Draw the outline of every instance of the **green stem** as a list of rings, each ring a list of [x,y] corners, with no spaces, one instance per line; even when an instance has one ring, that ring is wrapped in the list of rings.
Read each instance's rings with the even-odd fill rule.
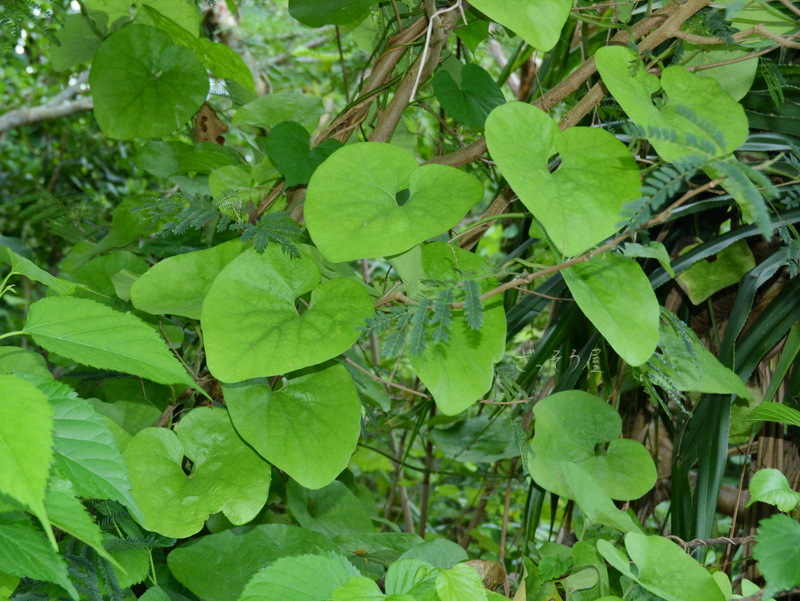
[[[27,335],[28,333],[23,330],[24,331],[15,331],[0,335],[0,340],[13,336],[18,335]]]

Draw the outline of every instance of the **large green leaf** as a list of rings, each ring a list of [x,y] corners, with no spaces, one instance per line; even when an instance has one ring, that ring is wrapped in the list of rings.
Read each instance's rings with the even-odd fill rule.
[[[346,278],[339,278],[320,283],[321,274],[315,262],[306,255],[294,259],[282,252],[278,246],[270,245],[261,254],[250,248],[222,270],[209,289],[203,306],[201,321],[204,330],[208,366],[213,375],[223,382],[239,382],[247,379],[282,374],[324,362],[347,350],[359,338],[357,329],[374,310],[369,294],[361,284]],[[310,298],[306,309],[301,315],[296,308],[297,298],[310,292]]]
[[[404,149],[388,144],[367,142],[345,146],[334,153],[315,171],[308,186],[304,213],[310,235],[321,252],[329,260],[337,262],[399,254],[426,240],[453,228],[483,196],[483,187],[477,179],[452,167],[440,165],[418,165],[416,159]]]
[[[352,578],[361,575],[344,557],[334,554],[323,556],[307,555],[283,558],[259,571],[248,583],[238,601],[327,601],[331,599],[334,590]]]
[[[266,459],[306,488],[317,489],[329,484],[345,469],[356,447],[361,429],[361,404],[353,380],[344,366],[334,365],[290,380],[282,388],[273,392],[267,382],[223,386],[225,399],[233,424],[243,439]]]
[[[302,23],[311,27],[319,27],[330,24],[339,25],[346,25],[356,21],[365,14],[370,6],[378,4],[379,0],[289,0],[288,6],[290,15]]]
[[[76,496],[71,482],[58,478],[50,479],[45,499],[45,508],[49,518],[54,526],[90,546],[97,554],[113,563],[116,563],[114,559],[103,546],[102,535],[100,528],[90,515],[86,508]]]
[[[689,331],[683,336],[688,338],[686,341],[670,327],[662,327],[660,334],[659,343],[663,351],[663,355],[656,355],[642,367],[654,381],[667,390],[673,389],[714,394],[735,394],[747,400],[753,397],[737,374],[723,365],[712,353],[705,349],[700,341]]]
[[[21,256],[6,246],[0,245],[0,263],[4,263],[10,266],[11,271],[24,276],[32,280],[43,284],[57,294],[61,295],[74,293],[79,288],[83,288],[83,286],[54,276],[46,271],[40,268],[31,261]]]
[[[293,121],[288,121],[279,124],[270,131],[266,144],[266,150],[272,162],[285,178],[285,186],[289,187],[308,183],[310,178],[318,166],[343,145],[338,140],[326,139],[312,149],[308,130],[302,125]]]
[[[240,126],[245,124],[266,129],[271,129],[283,122],[290,121],[298,122],[311,132],[316,128],[322,115],[325,111],[321,98],[306,96],[292,92],[270,94],[254,100],[237,110],[232,123]]]
[[[54,427],[53,436],[54,463],[62,474],[70,479],[78,495],[86,498],[115,500],[127,506],[135,512],[136,506],[130,493],[131,485],[127,468],[109,426],[87,401],[81,399],[68,387],[58,382],[39,383],[39,389],[48,395],[53,412]]]
[[[702,599],[706,601],[724,601],[724,596],[708,571],[676,544],[668,539],[658,536],[649,536],[631,531],[625,538],[625,545],[629,555],[638,568],[638,574],[634,579],[646,589],[667,601],[685,601],[689,599]]]
[[[199,15],[197,7],[191,2],[184,2],[172,0],[83,0],[90,11],[101,11],[107,14],[109,25],[118,21],[127,22],[131,17],[131,8],[135,6],[136,12],[136,23],[151,24],[148,14],[142,9],[145,5],[155,8],[186,30],[197,36],[199,32]]]
[[[332,592],[332,601],[383,601],[386,597],[376,582],[369,578],[361,576],[351,579]]]
[[[31,350],[10,346],[2,346],[0,349],[0,374],[12,374],[15,372],[20,372],[40,378],[45,379],[52,379],[47,363],[43,356]]]
[[[791,488],[785,475],[777,469],[771,468],[764,468],[757,471],[752,477],[749,484],[750,498],[747,504],[748,507],[756,502],[768,503],[775,506],[782,512],[792,512],[800,503],[800,494]]]
[[[230,47],[222,43],[214,42],[203,37],[199,37],[149,5],[144,5],[143,9],[154,25],[168,34],[174,43],[186,47],[193,51],[207,69],[213,72],[218,78],[232,80],[242,85],[249,90],[254,90],[254,81],[252,73],[242,57]]]
[[[153,314],[170,314],[199,319],[204,298],[213,281],[222,269],[241,253],[245,247],[237,240],[232,240],[209,249],[187,253],[167,258],[152,267],[134,282],[130,290],[131,301],[137,309]]]
[[[786,515],[775,515],[767,519],[760,521],[756,543],[753,550],[753,555],[758,561],[758,568],[768,582],[763,597],[768,598],[781,591],[795,587],[800,586],[800,523]]]
[[[263,507],[269,490],[271,470],[269,465],[238,437],[224,409],[202,407],[193,410],[180,421],[175,432],[159,428],[148,428],[138,433],[125,449],[124,456],[131,472],[132,492],[143,516],[142,525],[148,529],[173,538],[186,538],[201,530],[205,521],[211,514],[222,511],[231,522],[238,525],[249,522]],[[182,467],[184,455],[193,463],[192,473],[187,476]]]
[[[343,534],[373,532],[372,520],[365,504],[342,482],[336,480],[320,490],[309,490],[290,480],[287,489],[287,505],[294,518],[301,526],[321,533],[331,538]]]
[[[438,407],[444,414],[453,415],[460,413],[479,399],[490,389],[494,376],[494,363],[501,359],[505,350],[506,322],[501,296],[495,296],[485,302],[482,325],[476,331],[469,326],[464,310],[453,311],[451,316],[452,322],[447,340],[428,345],[420,355],[410,357],[410,362],[417,375],[430,391]],[[454,285],[467,279],[478,281],[482,293],[496,285],[496,279],[487,276],[492,271],[483,258],[454,246],[439,241],[422,247],[418,269],[424,278],[450,285]]]
[[[32,384],[16,376],[4,375],[0,377],[0,471],[0,492],[19,502],[37,516],[55,544],[44,505],[46,485],[53,453],[53,426],[52,411],[45,395]],[[0,563],[6,572],[5,565]]]
[[[95,116],[104,134],[108,137],[118,139],[165,136],[185,124],[197,111],[205,100],[209,89],[209,82],[205,68],[192,51],[183,46],[173,45],[168,35],[147,25],[128,25],[108,37],[94,55],[89,79],[94,103]]]
[[[465,564],[459,564],[448,570],[442,572],[436,576],[436,590],[440,601],[484,601],[488,598],[480,576],[474,568]]]
[[[486,122],[487,145],[493,158],[520,199],[544,227],[553,243],[564,255],[577,255],[600,242],[617,231],[622,207],[640,196],[640,175],[634,159],[627,148],[609,132],[598,128],[572,127],[561,133],[557,124],[548,114],[530,104],[513,102],[494,109]],[[561,167],[550,174],[549,163],[554,154],[560,154]]]
[[[660,309],[654,292],[647,277],[637,262],[615,253],[605,253],[587,261],[579,263],[562,271],[563,277],[580,309],[621,357],[632,366],[641,365],[649,359],[655,350],[659,339],[659,323]]]
[[[528,465],[531,475],[542,488],[568,498],[575,498],[565,480],[562,471],[562,461],[579,465],[595,479],[605,495],[617,500],[630,500],[639,498],[654,486],[657,474],[654,463],[647,449],[637,441],[621,438],[622,420],[614,408],[597,397],[585,392],[575,390],[555,393],[535,405],[535,434],[530,446],[534,454]]]
[[[170,351],[165,343],[152,328],[133,315],[118,312],[91,300],[68,297],[48,297],[33,303],[30,307],[24,330],[31,334],[36,343],[48,350],[88,366],[131,374],[165,384],[181,383],[190,386],[195,386],[193,380]]]
[[[517,34],[526,42],[535,48],[542,51],[549,51],[554,47],[560,36],[561,30],[568,18],[572,4],[569,0],[538,0],[534,2],[527,0],[504,0],[500,3],[496,0],[472,0],[470,4],[491,18]]]
[[[433,86],[437,99],[446,113],[455,119],[473,128],[480,128],[484,126],[487,117],[494,108],[506,102],[502,91],[490,74],[476,63],[468,63],[461,68],[457,80],[449,70],[440,69],[433,80]]]
[[[9,519],[17,514],[2,514],[0,518],[0,564],[4,572],[20,577],[32,578],[57,584],[66,590],[73,599],[78,600],[78,593],[69,579],[65,562],[51,546],[45,536],[21,513],[19,519]]]
[[[577,463],[563,462],[560,467],[565,483],[571,491],[586,520],[591,523],[596,523],[611,527],[625,533],[633,531],[642,532],[641,528],[630,515],[617,508],[609,497],[603,493],[593,476]]]
[[[720,290],[738,283],[744,275],[756,266],[755,258],[746,240],[742,240],[726,247],[711,258],[697,261],[681,273],[677,278],[678,283],[694,305],[699,305]],[[686,246],[681,254],[690,250],[695,246]]]
[[[207,601],[236,601],[247,583],[258,570],[281,558],[309,553],[332,552],[337,548],[325,535],[299,527],[281,524],[261,524],[250,529],[234,528],[192,540],[171,551],[167,558],[170,571],[184,586]]]
[[[485,414],[449,424],[444,428],[437,428],[430,431],[429,437],[435,444],[447,457],[455,459],[460,462],[476,462],[493,463],[503,459],[520,456],[519,448],[515,439],[512,423],[507,417],[498,416],[491,419]]]
[[[625,46],[606,46],[595,53],[597,67],[605,85],[630,118],[647,133],[650,142],[664,160],[672,162],[691,155],[723,156],[731,153],[745,141],[748,133],[748,122],[743,107],[724,92],[715,80],[697,76],[679,66],[667,67],[662,73],[661,78],[646,72],[635,53]],[[667,95],[667,102],[660,108],[654,104],[652,96],[661,89]]]

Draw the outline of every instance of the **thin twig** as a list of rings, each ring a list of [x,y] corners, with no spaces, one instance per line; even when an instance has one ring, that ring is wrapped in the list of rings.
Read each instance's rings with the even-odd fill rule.
[[[347,356],[341,355],[340,358],[366,375],[375,381],[390,387],[398,389],[419,397],[429,400],[431,400],[430,396],[424,393],[412,389],[377,376],[354,361]]]

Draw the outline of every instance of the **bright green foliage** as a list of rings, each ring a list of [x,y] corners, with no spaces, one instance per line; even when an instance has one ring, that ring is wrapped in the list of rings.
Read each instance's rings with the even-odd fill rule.
[[[52,378],[47,366],[45,359],[39,354],[31,350],[9,346],[7,347],[0,347],[0,374],[12,374],[15,372],[24,372],[25,374],[46,380]]]
[[[194,385],[193,380],[169,350],[166,344],[152,328],[133,315],[118,312],[91,300],[69,297],[48,297],[33,303],[30,308],[24,330],[32,336],[35,342],[50,351],[85,365],[128,373],[165,384],[180,383],[190,386]]]
[[[342,146],[338,140],[328,139],[312,149],[307,129],[299,123],[292,121],[286,121],[275,126],[271,131],[266,144],[266,150],[272,162],[284,176],[286,188],[300,184],[307,184],[311,176],[316,169],[325,159]]]
[[[196,319],[200,318],[204,298],[213,281],[222,269],[241,253],[245,247],[237,240],[221,244],[209,249],[183,254],[168,258],[156,264],[134,282],[130,290],[131,303],[138,309],[153,314],[165,314],[180,315]]]
[[[656,478],[656,469],[648,452],[639,442],[619,438],[622,428],[621,418],[614,408],[597,397],[581,391],[567,391],[554,394],[535,405],[536,432],[530,446],[535,456],[528,466],[532,476],[540,486],[559,495],[574,498],[561,473],[562,462],[576,463],[593,476],[604,493],[613,499],[622,500],[639,498],[654,486]]]
[[[172,0],[85,0],[86,7],[93,11],[101,11],[108,15],[108,21],[109,25],[121,20],[126,21],[130,19],[132,6],[135,7],[136,23],[151,24],[145,7],[154,8],[196,37],[198,33],[199,20],[197,12],[191,3],[179,2]]]
[[[167,135],[188,121],[202,105],[209,90],[208,78],[204,67],[192,51],[185,47],[171,44],[169,36],[157,29],[142,25],[130,25],[111,35],[97,51],[92,62],[90,80],[95,106],[94,110],[98,123],[106,136],[118,139],[127,139]]]
[[[609,46],[599,49],[595,56],[598,70],[603,78],[603,82],[631,119],[651,137],[651,143],[665,161],[673,162],[688,156],[700,154],[717,157],[729,154],[743,143],[748,134],[748,124],[743,108],[722,90],[715,80],[696,76],[682,67],[674,66],[664,69],[661,78],[646,72],[636,56],[630,49],[620,46]],[[659,109],[650,97],[661,89],[667,97],[667,102]]]
[[[165,590],[158,586],[154,586],[147,589],[147,591],[138,599],[142,599],[145,601],[170,601],[170,596]]]
[[[224,386],[226,402],[232,421],[242,438],[271,463],[285,472],[306,488],[317,489],[329,484],[345,469],[358,441],[360,430],[361,404],[352,378],[342,365],[333,365],[289,380],[280,390],[272,391],[267,382]]]
[[[53,426],[52,411],[45,395],[30,383],[15,376],[0,376],[0,431],[0,492],[19,502],[37,516],[54,544],[44,503],[46,484],[53,455]]]
[[[574,497],[584,516],[589,522],[605,525],[625,533],[630,532],[642,532],[642,528],[626,513],[617,508],[611,499],[600,491],[600,486],[591,474],[578,464],[569,462],[562,462],[559,468],[566,484]]]
[[[357,329],[374,310],[368,293],[362,285],[348,278],[338,278],[320,283],[321,275],[317,265],[307,254],[293,260],[273,244],[260,254],[251,249],[243,253],[222,270],[210,287],[203,306],[201,322],[206,336],[205,342],[209,368],[214,376],[224,382],[239,382],[247,379],[281,374],[321,363],[347,350],[358,337]],[[307,309],[301,314],[296,307],[298,303]],[[310,292],[308,301],[297,299]]]
[[[378,0],[289,0],[289,14],[300,22],[311,27],[320,27],[327,24],[344,25],[351,23],[362,17],[370,6],[378,3]]]
[[[486,302],[483,312],[483,323],[477,330],[470,327],[464,310],[454,311],[447,341],[430,345],[419,355],[411,357],[411,363],[416,373],[432,394],[438,408],[447,415],[458,414],[479,399],[491,386],[494,374],[493,365],[502,358],[505,345],[506,325],[502,304],[498,297]],[[465,279],[478,279],[490,272],[485,262],[475,255],[453,246],[442,243],[433,243],[423,247],[421,255],[421,273],[423,278],[434,281],[453,284]],[[493,287],[496,281],[492,278],[479,280],[484,291]]]
[[[791,488],[785,475],[775,468],[765,468],[757,471],[751,479],[749,485],[750,497],[747,506],[759,501],[773,505],[783,512],[790,512],[800,504],[800,493],[796,492]]]
[[[287,504],[298,523],[303,527],[323,534],[331,538],[344,534],[361,533],[373,533],[371,516],[368,509],[351,490],[340,481],[334,481],[322,489],[309,490],[290,480],[287,489]]]
[[[235,81],[250,90],[254,90],[253,75],[241,56],[225,44],[212,42],[204,38],[200,38],[157,10],[152,6],[146,4],[143,8],[145,12],[154,25],[169,35],[174,44],[183,46],[193,51],[207,69],[220,78]]]
[[[460,564],[448,570],[442,572],[436,576],[436,591],[441,601],[484,601],[486,597],[486,592],[482,585],[480,576],[471,566]]]
[[[753,411],[748,414],[747,419],[756,420],[772,421],[800,427],[800,411],[779,403],[771,402],[767,402],[756,407]]]
[[[630,365],[641,365],[650,358],[657,346],[659,334],[659,304],[647,277],[637,262],[615,253],[607,253],[569,267],[563,271],[564,278],[576,302],[581,310],[619,355]],[[618,294],[622,290],[626,291],[624,295]]]
[[[44,503],[47,514],[52,524],[61,530],[90,546],[97,554],[113,563],[114,559],[103,547],[102,536],[100,528],[91,517],[80,500],[76,497],[76,493],[70,481],[58,478],[54,478],[49,481]]]
[[[470,3],[491,18],[514,32],[533,47],[543,51],[547,51],[553,48],[558,40],[561,30],[569,15],[571,3],[565,0],[543,0],[536,2],[531,2],[527,0],[506,0],[500,3],[493,0],[476,0]]]
[[[380,601],[387,598],[381,591],[376,582],[368,578],[362,577],[355,577],[348,581],[343,585],[333,591],[332,601]]]
[[[482,197],[484,188],[478,180],[461,171],[443,165],[427,165],[420,167],[412,155],[401,148],[387,144],[364,143],[346,146],[334,153],[315,172],[310,181],[305,202],[305,216],[310,235],[322,254],[330,261],[337,262],[399,254],[455,226]]]
[[[700,341],[694,335],[684,333],[685,339],[671,328],[663,325],[659,337],[659,346],[663,354],[654,355],[642,368],[656,383],[666,389],[722,394],[734,394],[746,399],[752,398],[748,389],[736,373],[723,365],[712,353],[705,349]]]
[[[0,514],[0,564],[5,572],[20,577],[28,577],[55,583],[67,591],[73,599],[78,600],[78,593],[68,577],[66,564],[51,546],[46,537],[22,514],[6,514]]]
[[[289,557],[309,552],[332,552],[337,550],[336,545],[323,535],[300,527],[280,524],[262,524],[247,530],[229,529],[194,540],[175,549],[168,556],[169,569],[179,581],[197,595],[209,601],[236,601],[252,576],[263,567],[283,557]]]
[[[0,245],[0,263],[4,263],[10,266],[12,271],[44,285],[57,294],[73,294],[80,286],[72,282],[56,277],[40,268],[28,259],[19,255],[6,246]]]
[[[693,304],[697,305],[703,302],[717,292],[740,281],[742,276],[755,267],[755,259],[745,240],[727,247],[715,256],[713,261],[708,260],[698,261],[680,274],[677,280],[682,289],[686,292]],[[686,252],[693,247],[686,247]]]
[[[450,71],[440,70],[433,79],[433,87],[437,98],[448,115],[470,127],[477,128],[483,127],[487,117],[495,107],[505,103],[505,98],[501,90],[490,74],[478,65],[473,63],[469,63],[460,68],[457,79]]]
[[[328,601],[336,589],[352,578],[359,576],[358,571],[342,556],[335,554],[330,554],[323,556],[307,555],[284,558],[261,570],[250,580],[241,596],[239,601]]]
[[[213,513],[220,511],[234,524],[243,524],[251,520],[264,505],[270,485],[270,467],[238,437],[225,411],[213,408],[197,408],[183,418],[174,432],[157,428],[144,429],[133,438],[123,453],[131,471],[132,493],[143,515],[142,523],[149,529],[164,535],[179,538],[190,536],[201,529],[205,520]],[[184,456],[192,462],[191,474],[187,476],[182,467]]]
[[[392,564],[387,571],[385,579],[385,589],[388,595],[399,595],[408,593],[413,590],[415,586],[429,577],[433,571],[433,565],[418,559],[407,558],[396,561]]]
[[[639,584],[652,593],[667,601],[684,601],[688,598],[693,599],[706,599],[710,601],[724,601],[724,597],[710,573],[676,544],[662,537],[630,532],[625,539],[625,545],[631,559],[638,569],[637,574],[632,570],[624,553],[603,540],[598,542],[598,550],[609,563],[623,574]]]
[[[627,148],[608,132],[598,128],[576,127],[560,132],[557,124],[548,114],[531,105],[515,102],[496,108],[486,121],[487,144],[492,156],[516,193],[545,229],[552,243],[565,255],[577,255],[619,230],[621,207],[639,196],[640,176],[634,160]],[[551,174],[548,162],[554,154],[560,155],[561,166]],[[602,160],[584,152],[590,146]]]
[[[267,129],[271,129],[281,123],[288,121],[298,122],[311,132],[316,128],[320,118],[324,111],[322,100],[292,92],[285,92],[272,94],[253,100],[236,111],[233,121],[235,125],[248,125]]]
[[[768,582],[763,597],[769,597],[781,591],[795,587],[800,586],[800,523],[786,515],[775,515],[760,522],[756,545],[753,550],[753,555],[758,561],[758,567]]]

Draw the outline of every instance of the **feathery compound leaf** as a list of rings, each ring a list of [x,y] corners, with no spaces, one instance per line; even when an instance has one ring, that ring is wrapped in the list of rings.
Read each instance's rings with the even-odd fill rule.
[[[427,345],[427,332],[426,325],[428,321],[428,311],[433,303],[428,299],[422,299],[419,303],[409,322],[410,326],[408,337],[408,352],[410,356],[417,356],[423,353]]]
[[[483,308],[479,284],[474,280],[468,280],[464,286],[465,295],[464,302],[464,313],[468,324],[471,329],[476,330],[480,329],[483,323]]]
[[[755,223],[758,227],[760,232],[765,239],[771,239],[774,228],[771,221],[768,207],[764,197],[756,186],[761,186],[767,196],[772,197],[776,196],[775,190],[770,181],[762,174],[743,164],[733,156],[721,161],[715,161],[708,170],[713,177],[724,177],[723,185],[731,194],[739,205],[747,219]]]
[[[32,335],[36,343],[48,350],[88,366],[131,374],[163,384],[183,384],[196,387],[193,380],[169,350],[166,344],[152,328],[135,316],[115,311],[104,305],[90,300],[71,297],[48,297],[31,304],[24,330]]]
[[[447,343],[449,339],[449,333],[452,322],[452,310],[450,306],[454,299],[453,289],[447,289],[440,292],[433,304],[433,316],[430,323],[435,326],[432,333],[433,343],[437,344],[440,342]]]

